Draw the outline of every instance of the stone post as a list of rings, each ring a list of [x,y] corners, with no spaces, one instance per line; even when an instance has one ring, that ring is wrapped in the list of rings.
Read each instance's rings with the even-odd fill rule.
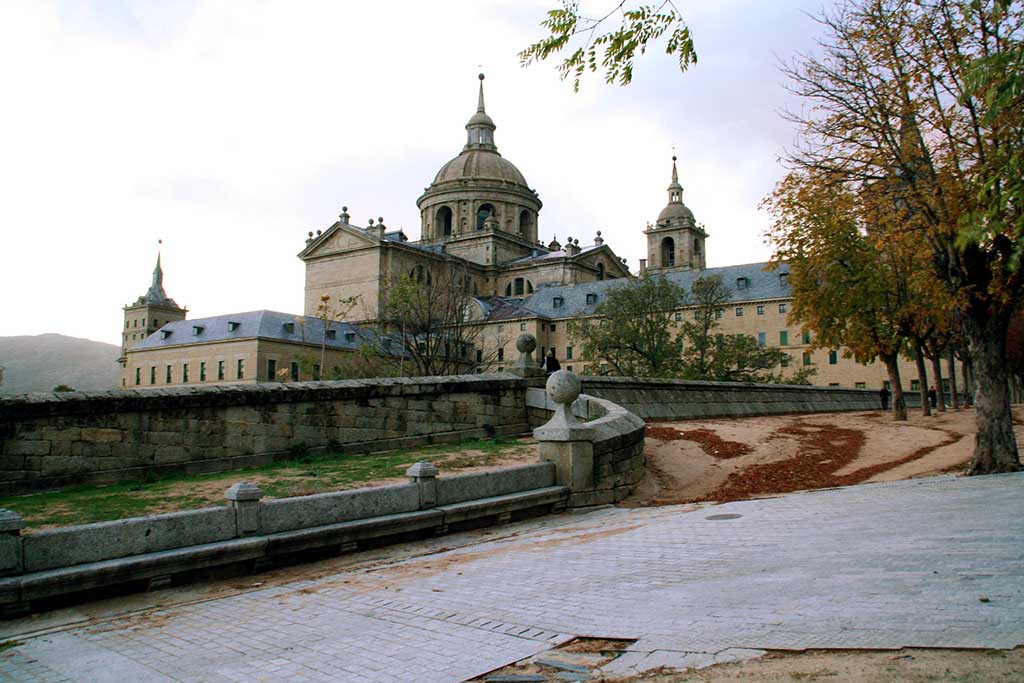
[[[419,509],[430,509],[437,506],[437,477],[439,472],[434,464],[427,462],[416,462],[406,470],[406,474],[412,483],[417,485],[419,493]]]
[[[225,496],[231,503],[231,507],[235,510],[236,520],[236,537],[252,536],[258,534],[260,529],[260,500],[264,494],[257,486],[244,480],[233,485],[225,491]]]
[[[597,501],[590,501],[594,492],[593,430],[574,416],[572,412],[572,404],[580,394],[581,386],[579,378],[572,372],[561,370],[552,374],[546,385],[547,395],[555,405],[554,414],[550,421],[534,430],[534,436],[540,444],[540,460],[554,463],[556,470],[556,483],[570,488],[570,506],[601,504]]]
[[[543,368],[540,367],[534,357],[533,353],[537,346],[536,338],[532,335],[527,333],[523,333],[516,339],[516,347],[520,354],[518,360],[509,368],[508,372],[524,378],[543,377],[545,373]]]
[[[0,576],[7,576],[21,574],[23,570],[23,555],[21,531],[25,526],[23,518],[15,511],[0,508]]]

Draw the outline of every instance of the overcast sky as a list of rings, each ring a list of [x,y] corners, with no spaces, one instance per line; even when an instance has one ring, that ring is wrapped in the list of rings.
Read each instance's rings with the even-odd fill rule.
[[[248,2],[187,0],[14,0],[0,3],[0,217],[3,263],[0,269],[0,336],[54,332],[118,344],[124,307],[148,288],[161,238],[166,291],[196,317],[260,309],[302,313],[303,266],[296,257],[309,231],[329,227],[345,204],[357,225],[379,216],[417,240],[420,224],[415,200],[444,163],[459,153],[476,103],[477,73],[484,70],[487,110],[497,124],[496,141],[501,154],[518,166],[544,203],[539,220],[541,239],[575,237],[590,245],[597,229],[635,273],[645,250],[644,228],[666,204],[674,144],[686,203],[708,230],[708,266],[762,261],[771,256],[761,237],[769,219],[756,207],[783,173],[778,160],[794,134],[777,113],[788,101],[775,60],[812,47],[818,28],[803,12],[820,10],[824,0],[677,2],[694,32],[700,62],[684,75],[658,50],[639,59],[631,87],[610,87],[591,75],[577,94],[558,79],[553,62],[522,69],[515,54],[542,34],[537,24],[556,0],[368,2]]]

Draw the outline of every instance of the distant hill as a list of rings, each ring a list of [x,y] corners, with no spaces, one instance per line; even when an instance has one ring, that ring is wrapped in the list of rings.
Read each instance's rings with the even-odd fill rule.
[[[0,387],[0,394],[17,394],[35,392],[50,392],[59,384],[68,385],[77,390],[105,390],[115,388],[119,381],[119,367],[116,361],[120,354],[120,348],[114,345],[56,334],[43,334],[34,336],[0,337],[0,366],[4,367]]]

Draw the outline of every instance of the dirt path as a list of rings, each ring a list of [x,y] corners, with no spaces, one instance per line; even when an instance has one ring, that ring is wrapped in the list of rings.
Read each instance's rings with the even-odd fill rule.
[[[889,415],[874,412],[784,416],[649,424],[647,442],[648,474],[623,505],[630,506],[662,505],[705,500],[728,501],[803,490],[935,475],[960,470],[970,458],[974,447],[975,411],[964,409],[925,417],[913,414],[907,422],[895,423]],[[1017,406],[1014,411],[1018,442],[1024,442],[1023,410]]]

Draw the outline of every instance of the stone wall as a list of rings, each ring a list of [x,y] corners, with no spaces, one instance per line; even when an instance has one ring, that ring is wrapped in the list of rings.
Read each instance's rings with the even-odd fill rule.
[[[877,390],[788,385],[621,378],[617,377],[592,377],[581,377],[583,392],[590,396],[606,399],[645,419],[663,420],[753,416],[801,413],[880,410]]]
[[[463,376],[286,383],[65,394],[0,399],[0,495],[71,484],[140,479],[179,473],[222,471],[263,464],[303,453],[329,450],[347,454],[401,448],[496,434],[516,434],[528,431],[524,380],[506,375]]]

